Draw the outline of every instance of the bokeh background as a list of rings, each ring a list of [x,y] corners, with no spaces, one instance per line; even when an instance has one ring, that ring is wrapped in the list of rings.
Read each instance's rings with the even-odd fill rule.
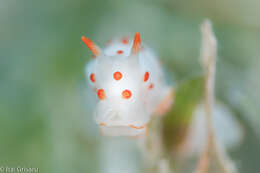
[[[169,77],[177,83],[182,80],[200,72],[201,68],[198,60],[200,47],[200,24],[205,17],[211,19],[219,42],[218,50],[216,92],[217,99],[228,107],[243,125],[245,132],[244,139],[240,146],[229,152],[240,172],[258,173],[260,169],[259,161],[260,151],[260,77],[260,9],[260,0],[226,0],[210,1],[202,0],[192,1],[170,0],[134,0],[130,1],[118,0],[47,0],[43,1],[31,0],[0,0],[0,166],[18,167],[16,166],[38,167],[40,172],[57,173],[77,172],[98,173],[112,173],[142,172],[141,155],[136,146],[134,141],[121,141],[100,136],[91,114],[87,107],[90,103],[86,101],[84,68],[90,57],[90,52],[81,41],[81,35],[88,36],[102,47],[108,39],[121,34],[133,35],[136,31],[141,32],[143,40],[157,51]]]

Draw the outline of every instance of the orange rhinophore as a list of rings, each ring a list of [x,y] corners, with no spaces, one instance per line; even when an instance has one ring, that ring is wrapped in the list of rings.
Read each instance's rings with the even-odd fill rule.
[[[136,31],[133,44],[132,51],[133,54],[137,54],[139,52],[141,45],[141,39],[140,34],[141,33],[137,32]]]
[[[100,50],[98,46],[88,38],[83,36],[82,36],[81,40],[82,38],[82,40],[87,46],[93,54],[94,56],[98,56],[100,54]]]

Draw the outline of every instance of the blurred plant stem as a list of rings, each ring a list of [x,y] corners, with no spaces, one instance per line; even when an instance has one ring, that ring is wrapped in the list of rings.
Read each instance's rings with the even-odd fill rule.
[[[217,41],[212,30],[211,22],[207,19],[201,26],[202,35],[201,52],[201,63],[205,71],[205,94],[204,103],[207,121],[208,137],[206,146],[200,157],[200,160],[194,173],[204,173],[208,172],[213,155],[215,154],[216,159],[221,168],[222,172],[227,173],[232,173],[236,172],[235,166],[232,162],[228,157],[223,147],[219,143],[216,138],[213,128],[213,120],[212,120],[214,101],[214,96],[215,74],[216,61],[217,51]]]
[[[191,170],[195,173],[219,172],[228,173],[237,173],[236,168],[232,161],[229,158],[224,148],[217,139],[213,127],[213,115],[214,101],[215,97],[214,94],[217,48],[217,41],[212,30],[211,22],[206,19],[201,26],[202,35],[201,52],[201,63],[204,70],[204,76],[196,76],[181,83],[176,89],[173,109],[165,116],[161,117],[157,117],[152,120],[149,126],[149,132],[147,137],[143,141],[143,152],[145,159],[146,172],[153,173],[168,173],[173,172],[173,168],[177,171],[184,171],[182,170],[178,170],[178,160],[181,160],[182,156],[178,155],[183,153],[179,151],[184,147],[186,151],[185,144],[184,145],[187,135],[187,131],[191,124],[191,120],[194,114],[192,114],[203,99],[206,118],[206,123],[207,137],[205,142],[205,146],[199,157],[199,161],[194,170]],[[170,164],[174,162],[174,165]]]

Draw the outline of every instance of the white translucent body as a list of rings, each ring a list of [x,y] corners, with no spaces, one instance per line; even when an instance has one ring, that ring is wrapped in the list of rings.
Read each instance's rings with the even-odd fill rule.
[[[155,54],[147,47],[143,46],[141,50],[137,54],[133,55],[131,52],[132,44],[132,40],[128,44],[124,44],[119,40],[115,40],[105,48],[102,54],[89,62],[86,67],[86,75],[94,93],[95,92],[100,89],[104,89],[106,95],[105,99],[92,99],[94,100],[98,100],[95,104],[94,119],[100,125],[101,133],[105,135],[120,136],[137,136],[146,132],[146,126],[155,110],[158,109],[159,105],[168,94],[169,96],[170,88],[166,84],[162,69]],[[125,90],[129,90],[132,94],[130,98],[123,98],[122,93]],[[121,80],[116,80],[112,77],[115,72],[120,72],[122,76]],[[147,71],[149,73],[149,77],[147,81],[144,81],[144,76]],[[90,80],[90,76],[93,72],[95,76],[95,82]],[[118,54],[118,50],[123,51],[123,53]],[[149,87],[153,84],[153,88]]]

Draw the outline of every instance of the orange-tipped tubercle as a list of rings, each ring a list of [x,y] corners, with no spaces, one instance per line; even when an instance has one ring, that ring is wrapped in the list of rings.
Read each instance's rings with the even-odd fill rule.
[[[93,42],[88,38],[84,36],[81,37],[82,40],[87,46],[93,54],[95,56],[101,55],[100,54],[100,48]]]

